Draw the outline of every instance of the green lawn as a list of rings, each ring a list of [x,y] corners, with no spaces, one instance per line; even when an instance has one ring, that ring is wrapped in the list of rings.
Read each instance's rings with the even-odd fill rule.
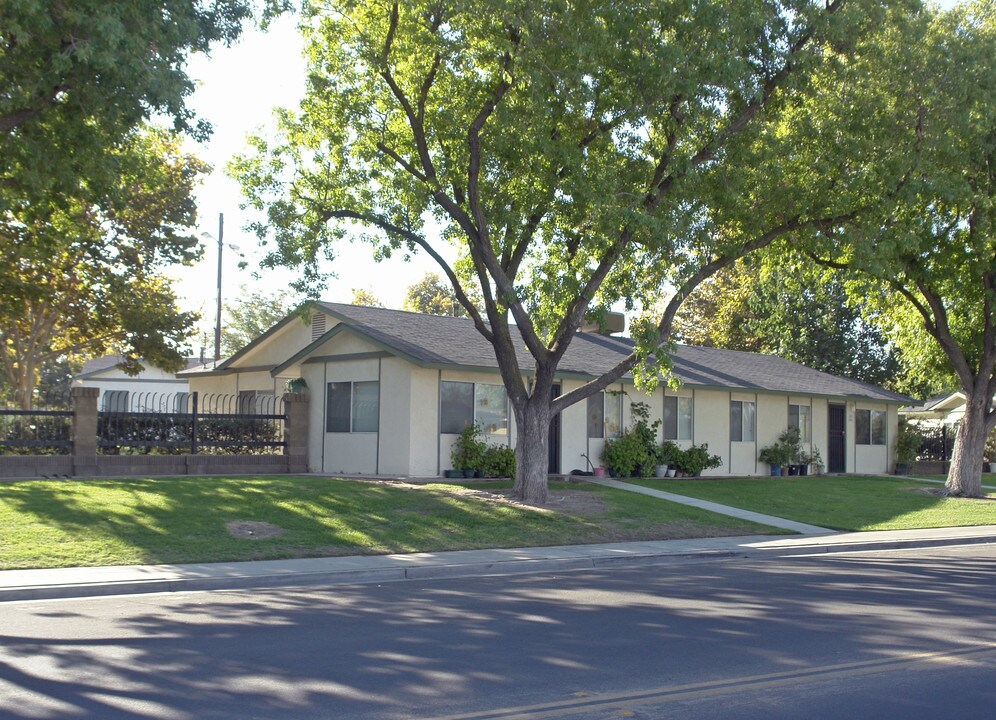
[[[802,522],[840,530],[863,531],[996,524],[996,493],[985,499],[943,498],[920,492],[924,488],[939,488],[937,484],[870,476],[813,476],[807,477],[712,479],[705,478],[673,480],[633,480],[637,484]]]
[[[569,489],[592,494],[603,511],[594,515],[544,511],[479,498],[461,486],[437,484],[413,488],[381,483],[294,476],[221,477],[68,481],[31,480],[0,484],[0,569],[128,564],[205,562],[584,543],[784,532],[771,528],[607,488],[570,484]],[[226,524],[239,521],[268,522],[284,531],[281,537],[234,537]],[[497,487],[473,483],[472,490]]]

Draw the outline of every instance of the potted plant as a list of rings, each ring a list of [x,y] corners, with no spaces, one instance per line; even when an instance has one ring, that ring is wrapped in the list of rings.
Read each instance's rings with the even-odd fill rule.
[[[306,380],[300,377],[298,378],[291,379],[286,382],[286,391],[292,393],[304,393],[308,387]]]
[[[722,466],[722,458],[717,455],[711,455],[708,451],[708,445],[704,443],[701,445],[693,445],[682,453],[681,466],[685,473],[693,477],[699,477],[704,470]]]
[[[679,446],[671,440],[666,440],[661,445],[656,448],[656,453],[658,465],[655,468],[655,477],[660,478],[674,476],[675,458],[682,452]]]
[[[601,457],[611,474],[616,477],[648,477],[655,473],[656,466],[660,464],[656,440],[657,430],[661,421],[649,422],[649,406],[645,403],[638,402],[631,405],[631,412],[637,420],[633,427],[624,431],[621,437],[606,442]]]
[[[811,453],[805,455],[803,461],[804,463],[802,467],[806,470],[801,474],[805,475],[808,474],[808,470],[811,466],[814,474],[819,475],[823,473],[824,467],[821,455],[818,448],[813,447]]]
[[[475,423],[465,427],[461,432],[451,451],[451,460],[454,471],[462,472],[464,478],[472,478],[480,471],[485,451],[487,450],[487,445],[481,438],[481,428]]]
[[[791,449],[787,447],[781,442],[776,442],[762,449],[759,454],[759,461],[769,464],[771,476],[778,476],[782,474],[782,468],[787,466],[791,458]]]
[[[778,442],[785,448],[786,454],[785,461],[783,468],[787,466],[788,471],[781,474],[800,475],[799,465],[801,464],[803,456],[800,431],[798,427],[789,427],[779,435]]]
[[[899,424],[896,442],[896,461],[895,474],[900,475],[909,475],[923,441],[922,437],[915,427],[904,418]],[[988,456],[989,444],[987,440],[987,454]]]

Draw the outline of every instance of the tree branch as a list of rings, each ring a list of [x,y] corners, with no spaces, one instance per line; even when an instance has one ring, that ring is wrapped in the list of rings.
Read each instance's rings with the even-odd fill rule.
[[[852,221],[858,215],[856,211],[842,215],[805,221],[797,217],[787,221],[739,247],[736,252],[717,257],[702,266],[679,286],[666,307],[657,326],[657,347],[662,347],[668,339],[676,313],[687,296],[702,282],[739,259],[770,244],[779,238],[791,233],[811,227],[835,225]],[[603,390],[630,370],[641,359],[635,349],[609,371],[588,383],[557,398],[553,404],[553,413],[559,412],[596,392]]]
[[[474,322],[477,329],[489,342],[494,342],[494,334],[481,317],[475,305],[471,302],[457,276],[451,267],[424,237],[418,234],[397,225],[387,219],[372,213],[365,213],[347,210],[324,211],[321,216],[323,222],[333,219],[350,219],[371,224],[414,243],[424,250],[439,266],[453,286],[456,297]]]

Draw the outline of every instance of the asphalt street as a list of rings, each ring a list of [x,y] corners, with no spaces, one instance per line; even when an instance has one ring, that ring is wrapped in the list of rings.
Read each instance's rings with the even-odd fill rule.
[[[508,720],[512,718],[896,718],[993,718],[996,690],[996,545],[783,558],[674,563],[629,569],[261,591],[198,592],[6,603],[0,606],[0,718],[162,718],[190,720],[217,718]]]

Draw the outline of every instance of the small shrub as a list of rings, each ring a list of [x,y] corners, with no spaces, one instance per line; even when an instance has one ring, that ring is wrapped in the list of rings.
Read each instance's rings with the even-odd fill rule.
[[[475,423],[467,426],[461,432],[451,451],[451,460],[453,469],[458,471],[475,470],[481,470],[485,453],[488,448],[487,444],[481,439],[482,432],[480,426]]]
[[[923,443],[922,435],[914,425],[910,423],[904,417],[900,421],[897,436],[897,464],[910,465],[916,461],[918,452]],[[989,457],[990,444],[990,440],[987,439],[986,448],[987,457]]]
[[[649,422],[649,407],[646,403],[639,402],[631,404],[631,411],[636,420],[633,428],[625,430],[620,438],[607,440],[601,456],[602,461],[612,475],[619,477],[647,477],[652,475],[655,466],[660,463],[660,449],[656,441],[657,431],[662,421]]]
[[[677,468],[678,460],[683,455],[683,450],[673,441],[669,440],[665,440],[658,449],[657,458],[658,464],[665,464],[669,466]]]
[[[696,475],[700,473],[704,470],[718,467],[722,465],[722,458],[717,455],[711,455],[708,451],[708,445],[704,443],[701,445],[693,445],[682,452],[678,462],[678,468],[690,475]]]
[[[482,457],[480,471],[486,478],[514,478],[516,471],[515,451],[507,445],[487,446]]]

